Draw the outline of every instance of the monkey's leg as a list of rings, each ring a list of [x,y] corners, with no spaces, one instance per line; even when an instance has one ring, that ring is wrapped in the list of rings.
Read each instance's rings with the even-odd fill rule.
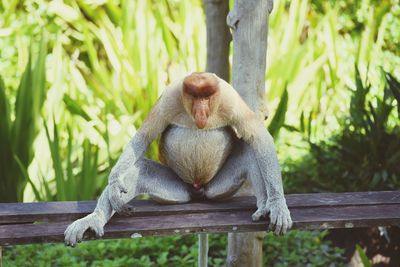
[[[261,178],[261,174],[255,159],[254,150],[242,140],[237,140],[234,148],[227,160],[215,177],[205,186],[205,194],[207,198],[217,200],[223,200],[232,197],[241,187],[247,178],[250,179],[254,193],[257,199],[257,206],[259,209],[265,206],[267,199],[267,193],[265,184]]]
[[[117,174],[119,178],[113,180],[118,184],[117,186],[111,185],[109,196],[111,207],[117,212],[123,211],[124,205],[136,196],[146,193],[150,195],[155,201],[168,204],[189,202],[190,198],[189,186],[179,178],[176,173],[169,168],[154,161],[142,158],[131,166]]]
[[[191,197],[190,186],[186,183],[173,171],[169,168],[152,160],[144,159],[140,163],[141,165],[139,175],[139,181],[136,189],[135,196],[146,193],[149,194],[152,199],[160,203],[168,204],[183,203],[190,201]]]
[[[119,195],[121,202],[125,204],[135,197],[142,194],[147,193],[156,201],[164,203],[182,203],[190,201],[190,193],[188,189],[188,185],[183,182],[171,169],[153,161],[142,159],[135,164],[135,171],[129,171],[130,175],[136,175],[136,177],[131,177],[125,176],[123,181],[129,189],[126,192]],[[110,186],[107,186],[101,195],[93,212],[85,217],[78,220],[69,225],[64,233],[65,237],[65,243],[72,246],[81,241],[86,230],[90,228],[100,237],[104,234],[104,226],[109,220],[115,212],[112,207],[110,201]]]

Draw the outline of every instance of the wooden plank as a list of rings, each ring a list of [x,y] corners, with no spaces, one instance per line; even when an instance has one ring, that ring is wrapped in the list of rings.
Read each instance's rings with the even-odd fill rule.
[[[262,231],[267,229],[268,221],[254,222],[251,221],[251,211],[226,211],[222,212],[194,213],[175,215],[163,215],[159,216],[114,218],[106,225],[104,238],[108,239],[113,238],[128,238],[132,236],[138,236],[186,234],[210,232],[243,232]],[[295,229],[319,229],[365,227],[380,226],[400,225],[400,204],[385,205],[357,206],[332,207],[292,208],[291,211]],[[0,245],[24,244],[33,243],[56,242],[63,242],[63,233],[70,222],[56,222],[54,223],[32,224],[4,225],[0,225]]]
[[[95,201],[71,201],[67,202],[48,202],[26,203],[0,203],[0,224],[15,223],[22,223],[38,221],[59,221],[72,220],[80,218],[93,211],[96,205]],[[400,191],[388,191],[384,192],[362,192],[338,193],[291,194],[286,196],[289,208],[308,207],[341,206],[356,205],[400,204]],[[207,211],[213,212],[243,210],[253,210],[255,207],[255,197],[241,197],[229,200],[225,202],[214,202],[210,201],[198,202],[176,205],[161,205],[149,200],[134,200],[130,202],[130,211],[126,215],[142,216],[176,214],[181,214],[197,212],[201,213]]]

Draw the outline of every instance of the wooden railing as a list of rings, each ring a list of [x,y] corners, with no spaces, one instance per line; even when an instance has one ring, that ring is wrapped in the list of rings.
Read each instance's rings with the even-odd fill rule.
[[[267,230],[268,221],[251,222],[251,215],[256,209],[254,197],[242,197],[223,202],[195,202],[177,205],[162,205],[146,200],[133,200],[129,205],[125,215],[115,215],[105,227],[105,234],[102,238],[133,238],[146,236],[175,235],[199,233],[232,232],[250,232]],[[330,193],[286,195],[287,201],[294,224],[293,229],[313,229],[346,228],[400,225],[400,191],[391,191],[387,192]],[[92,212],[95,207],[95,201],[67,202],[11,203],[0,204],[0,246],[20,244],[57,242],[63,242],[65,229],[74,220]],[[96,238],[88,232],[85,239],[91,239]]]

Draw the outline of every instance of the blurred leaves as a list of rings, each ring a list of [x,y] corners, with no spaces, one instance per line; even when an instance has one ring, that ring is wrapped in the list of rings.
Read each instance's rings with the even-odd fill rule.
[[[97,172],[107,173],[123,147],[133,135],[166,85],[180,78],[189,71],[202,71],[205,65],[205,29],[202,1],[130,1],[124,0],[102,1],[68,0],[63,1],[27,0],[25,1],[3,1],[0,5],[0,72],[7,85],[2,91],[4,105],[0,106],[1,118],[0,124],[3,140],[10,140],[1,152],[5,162],[13,162],[15,157],[7,158],[12,145],[25,152],[18,156],[22,165],[11,167],[19,170],[23,164],[27,175],[31,177],[29,190],[35,185],[42,196],[47,192],[53,197],[66,197],[64,193],[56,193],[61,190],[54,168],[54,153],[48,149],[49,138],[58,149],[64,181],[78,187],[79,182],[69,180],[71,170],[78,181],[82,171],[85,151],[90,151],[90,167],[97,158]],[[272,118],[269,128],[279,143],[296,142],[295,136],[304,133],[309,141],[314,142],[330,135],[341,127],[340,116],[350,103],[350,91],[346,89],[352,83],[355,63],[361,69],[360,81],[365,81],[366,69],[380,66],[394,77],[398,77],[400,62],[398,47],[399,33],[399,9],[392,0],[378,1],[334,1],[284,0],[277,2],[270,19],[267,73],[268,96],[271,104]],[[20,117],[21,111],[16,109],[16,103],[23,103],[17,89],[22,81],[40,73],[23,74],[28,63],[34,68],[36,63],[29,57],[29,42],[40,43],[42,32],[46,33],[48,49],[45,85],[48,89],[47,98],[40,113],[32,112],[32,116],[42,115],[49,128],[49,136],[45,132],[45,127],[40,127],[36,134],[27,128],[24,134],[31,136],[26,139],[14,134],[30,121]],[[297,149],[286,150],[277,148],[283,158],[293,155],[300,155]],[[372,119],[374,123],[385,118],[385,112],[378,111],[377,115],[360,117]],[[153,144],[148,155],[157,159],[157,145]],[[31,148],[24,150],[32,141],[32,135],[37,137]],[[54,122],[57,128],[58,143],[54,138]],[[21,192],[27,179],[22,177],[20,190]],[[32,193],[26,189],[27,199],[32,200]],[[394,116],[390,114],[388,124],[393,125]],[[97,193],[88,188],[94,199]],[[40,99],[44,97],[39,93],[33,97]],[[41,82],[38,77],[35,83],[39,86]],[[375,101],[370,102],[375,112]],[[16,126],[10,126],[16,120]],[[374,80],[377,75],[371,75]]]
[[[368,79],[365,83],[361,81],[360,73],[357,69],[355,80],[355,88],[352,92],[348,115],[343,117],[341,121],[342,128],[332,135],[318,142],[314,142],[309,138],[307,138],[309,154],[296,163],[289,161],[290,169],[286,167],[286,174],[288,187],[297,191],[359,191],[382,190],[397,190],[400,186],[400,141],[400,118],[394,114],[399,105],[393,92],[398,92],[398,81],[389,73],[381,72],[381,82],[372,86]],[[310,124],[311,119],[306,123]],[[382,90],[375,89],[382,88]]]
[[[2,149],[0,171],[2,179],[0,190],[0,198],[2,202],[13,202],[22,201],[23,191],[27,182],[26,176],[21,173],[21,169],[27,169],[34,156],[33,145],[35,139],[39,131],[40,112],[46,96],[45,73],[45,63],[47,52],[46,39],[42,36],[35,60],[30,52],[29,59],[19,85],[17,92],[16,101],[14,107],[15,111],[14,113],[15,119],[11,120],[8,108],[9,104],[5,92],[5,87],[3,82],[0,77],[0,92],[1,116],[0,131],[0,140]]]
[[[44,125],[49,146],[55,175],[54,181],[56,190],[54,194],[49,188],[49,185],[43,185],[42,189],[37,188],[33,183],[31,183],[36,199],[41,201],[50,200],[66,201],[67,200],[90,200],[101,190],[106,182],[106,177],[107,173],[102,173],[98,169],[98,147],[90,143],[86,138],[83,143],[81,162],[81,164],[78,168],[78,173],[74,170],[78,162],[72,161],[73,145],[74,147],[72,133],[70,129],[68,129],[68,140],[66,160],[62,160],[60,141],[59,131],[54,120],[53,122],[53,132],[51,137],[48,126],[46,123]]]
[[[195,235],[174,235],[165,237],[150,237],[136,239],[96,240],[79,244],[79,249],[71,249],[62,244],[49,244],[17,246],[8,246],[3,249],[4,262],[11,266],[37,265],[42,266],[50,265],[55,266],[134,266],[142,267],[157,266],[196,266],[198,249]],[[325,238],[327,231],[300,231],[292,230],[287,235],[278,237],[271,234],[266,235],[263,244],[265,249],[263,257],[263,266],[335,266],[340,267],[345,266],[344,250],[333,246]],[[208,265],[215,267],[224,266],[226,257],[227,234],[212,234],[209,239],[209,252]]]
[[[204,21],[201,1],[193,1],[190,5],[185,1],[171,3],[167,1],[101,1],[69,0],[62,2],[38,0],[19,3],[15,1],[0,6],[0,37],[6,41],[0,43],[0,74],[2,72],[11,85],[2,92],[9,106],[17,102],[15,111],[10,111],[3,105],[4,118],[16,119],[15,125],[10,129],[13,145],[20,150],[32,143],[35,135],[29,134],[29,138],[17,135],[23,126],[31,122],[19,114],[24,113],[22,100],[29,97],[22,97],[23,92],[17,94],[14,77],[18,70],[16,61],[33,63],[27,57],[25,52],[26,38],[38,41],[38,28],[47,33],[50,47],[47,83],[49,97],[42,114],[45,121],[54,120],[56,132],[46,132],[43,126],[36,142],[37,147],[35,159],[28,172],[28,167],[33,155],[32,147],[19,156],[25,172],[29,176],[33,194],[40,192],[42,200],[48,197],[59,199],[72,198],[67,191],[86,190],[77,197],[81,199],[96,198],[98,185],[104,184],[104,179],[92,174],[100,172],[106,173],[151,108],[166,84],[180,77],[189,70],[201,69],[205,62],[205,47],[198,44],[205,36],[204,28],[195,21]],[[46,81],[38,71],[34,73],[25,73],[21,78],[21,84],[28,84],[31,79],[36,86]],[[80,177],[88,177],[94,175],[86,181],[93,184],[92,188],[80,182]],[[157,158],[157,145],[153,144],[150,150],[151,157]],[[25,182],[21,184],[18,200],[22,200],[22,192]],[[44,150],[46,140],[50,145],[50,152]],[[42,95],[37,91],[32,97],[41,99]],[[75,181],[69,176],[71,164]],[[35,107],[31,115],[35,117],[39,115]],[[73,146],[69,144],[68,138],[73,139]],[[13,179],[19,179],[20,174],[15,174]],[[29,133],[29,126],[24,133]],[[11,162],[8,158],[3,162]],[[16,43],[18,49],[13,49]],[[7,130],[1,134],[7,135]],[[16,165],[15,169],[21,169]]]

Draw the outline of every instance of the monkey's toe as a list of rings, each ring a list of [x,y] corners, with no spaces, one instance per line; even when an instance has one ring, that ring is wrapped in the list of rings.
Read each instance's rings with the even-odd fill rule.
[[[258,208],[260,209],[256,209],[258,210],[252,214],[252,221],[257,221],[261,220],[261,219],[266,217],[266,214],[269,212],[264,208]]]

